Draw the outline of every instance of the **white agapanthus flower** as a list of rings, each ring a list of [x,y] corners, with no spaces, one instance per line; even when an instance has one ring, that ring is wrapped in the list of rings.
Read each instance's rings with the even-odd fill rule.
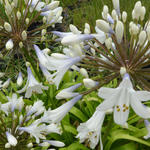
[[[51,140],[43,140],[43,142],[46,142],[50,144],[51,145],[58,147],[64,147],[65,145],[63,142]]]
[[[27,112],[26,110],[27,113],[27,116],[29,116],[33,114],[37,115],[35,116],[42,114],[45,110],[44,103],[40,100],[39,100],[35,102],[32,107],[30,107],[29,111],[27,108]]]
[[[130,78],[128,74],[125,74],[123,79],[119,86],[120,87],[114,88],[116,89],[103,87],[99,89],[99,94],[98,92],[99,97],[100,97],[104,98],[104,102],[101,103],[97,109],[101,111],[105,111],[108,109],[112,109],[110,108],[114,107],[114,119],[115,123],[119,124],[124,126],[125,125],[128,118],[129,112],[129,106],[130,104],[133,110],[134,110],[136,114],[145,119],[150,118],[150,108],[147,107],[142,104],[142,101],[146,101],[150,100],[150,92],[146,91],[135,91],[131,82]]]
[[[68,88],[62,90],[56,95],[56,99],[66,99],[74,97],[80,94],[77,92],[72,92],[75,90],[82,85],[81,84],[81,83],[78,84],[76,84]]]
[[[34,45],[34,47],[40,63],[42,65],[50,71],[57,71],[52,74],[53,79],[52,77],[53,84],[54,82],[57,87],[57,89],[64,75],[67,71],[70,68],[75,64],[81,61],[84,56],[80,57],[81,56],[73,57],[74,58],[65,55],[63,54],[56,53],[51,55],[52,56],[49,56],[41,51],[37,45]]]
[[[69,101],[65,103],[59,107],[53,110],[49,110],[44,112],[44,114],[41,118],[41,122],[55,123],[59,123],[70,110],[74,105],[76,102],[82,98],[82,95],[79,95],[73,98]]]
[[[30,98],[32,96],[32,92],[37,92],[35,93],[42,94],[43,93],[42,89],[46,90],[49,88],[47,86],[43,86],[41,82],[40,84],[35,78],[33,75],[31,70],[29,66],[27,69],[28,75],[27,81],[25,87],[20,90],[16,92],[21,93],[26,91],[25,96],[26,98]]]
[[[86,141],[87,141],[90,147],[90,148],[94,149],[98,143],[100,139],[100,144],[101,150],[103,150],[103,146],[101,136],[101,130],[105,115],[105,112],[97,110],[96,110],[92,117],[86,122],[85,123],[81,123],[78,127],[77,129],[78,133],[79,134],[75,137],[80,139],[80,143],[82,143]]]

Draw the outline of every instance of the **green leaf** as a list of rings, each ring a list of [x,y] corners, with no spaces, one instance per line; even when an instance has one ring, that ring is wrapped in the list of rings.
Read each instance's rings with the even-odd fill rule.
[[[64,125],[64,127],[65,131],[69,132],[75,135],[77,134],[77,131],[73,126],[69,125]]]
[[[117,149],[116,147],[111,150],[137,150],[136,144],[132,142],[130,142],[130,143],[122,145],[123,146],[119,146]]]
[[[70,110],[70,114],[71,113],[81,120],[82,121],[84,122],[85,121],[88,119],[78,108],[74,107]]]
[[[133,141],[143,144],[147,146],[150,146],[150,143],[142,139],[129,135],[129,133],[123,130],[117,130],[111,133],[111,137],[105,147],[105,150],[110,150],[113,143],[118,140],[123,139],[130,140],[128,141]]]
[[[65,148],[61,148],[58,150],[91,150],[87,148],[83,145],[79,143],[74,143],[69,146]]]

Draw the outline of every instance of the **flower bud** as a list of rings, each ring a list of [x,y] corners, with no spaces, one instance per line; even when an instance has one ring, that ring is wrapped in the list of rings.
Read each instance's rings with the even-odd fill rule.
[[[30,62],[26,62],[26,67],[29,67],[30,66]]]
[[[121,67],[120,70],[120,75],[123,77],[127,72],[125,67]]]
[[[90,34],[91,30],[90,32],[90,25],[87,23],[85,23],[85,27],[84,32],[86,34]]]
[[[47,31],[45,30],[47,29],[42,29],[41,34],[43,37],[45,35]]]
[[[19,42],[19,47],[22,48],[23,46],[23,42]]]
[[[146,9],[143,5],[143,7],[141,7],[140,12],[140,20],[143,21],[146,13]]]
[[[112,0],[114,8],[119,16],[120,13],[120,7],[119,0]]]
[[[26,18],[25,21],[28,26],[29,23],[29,18]]]
[[[122,19],[124,23],[126,22],[127,18],[127,12],[123,11],[122,15]]]
[[[8,148],[12,148],[11,147],[10,143],[6,143],[5,146],[6,150]]]
[[[4,88],[4,89],[8,87],[10,82],[10,77],[8,80],[3,83],[2,88]]]
[[[44,36],[41,37],[41,42],[45,41],[46,39],[46,37]]]
[[[96,86],[97,82],[91,79],[87,78],[85,79],[83,79],[84,86],[87,88],[92,88]]]
[[[19,21],[21,17],[21,15],[20,11],[17,11],[17,17]]]
[[[113,31],[109,25],[110,24],[105,21],[100,19],[98,20],[96,20],[96,26],[100,29],[106,33],[110,33],[108,32],[113,33]]]
[[[6,74],[4,72],[0,72],[0,78],[4,76]]]
[[[47,20],[45,16],[43,18],[43,23],[45,24]]]
[[[7,50],[11,50],[12,49],[14,45],[12,39],[9,39],[6,44],[5,46]]]
[[[114,11],[113,9],[111,14],[113,19],[117,21],[118,20],[118,16],[115,10]]]
[[[80,34],[82,32],[78,30],[77,27],[71,24],[69,26],[71,32],[73,32],[75,34]]]
[[[89,77],[88,74],[87,70],[83,68],[82,69],[81,67],[80,72],[84,77],[88,78]]]
[[[13,0],[14,5],[17,9],[18,1],[18,0]]]
[[[22,85],[23,81],[22,73],[20,71],[17,79],[17,85],[20,86]]]
[[[12,28],[10,24],[7,22],[5,22],[4,25],[5,30],[8,32],[12,32]]]
[[[113,39],[109,38],[105,40],[105,46],[108,48],[106,49],[111,49],[112,47],[112,40]]]
[[[25,30],[21,33],[21,35],[23,40],[26,40],[27,38],[27,34]]]
[[[136,2],[134,9],[133,14],[134,19],[139,20],[141,7],[141,1],[137,1],[139,2]]]
[[[124,31],[124,26],[122,22],[121,21],[117,21],[116,27],[115,30],[117,41],[120,45],[121,42],[123,37]]]
[[[29,148],[32,148],[33,147],[33,143],[31,143],[27,144],[28,149]]]
[[[146,39],[146,35],[147,37],[146,32],[146,30],[145,32],[144,30],[140,32],[139,37],[139,44],[141,47],[144,43]]]
[[[132,23],[131,23],[130,27],[131,31],[131,34],[136,35],[139,33],[139,28],[136,24]]]

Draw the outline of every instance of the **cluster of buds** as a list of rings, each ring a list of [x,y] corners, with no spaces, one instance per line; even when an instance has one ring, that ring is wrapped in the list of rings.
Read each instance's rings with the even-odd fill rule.
[[[17,98],[17,94],[13,94],[12,97],[6,97],[8,98],[8,102],[1,104],[0,109],[0,115],[1,113],[0,120],[0,138],[1,140],[0,145],[1,149],[9,149],[13,150],[20,149],[28,149],[40,147],[47,147],[47,148],[51,145],[58,147],[63,147],[64,143],[59,141],[51,140],[47,140],[47,135],[51,134],[49,133],[54,133],[61,134],[61,129],[57,123],[48,122],[45,116],[50,110],[47,111],[43,105],[43,102],[40,100],[35,101],[33,105],[25,105],[22,97]]]
[[[108,6],[105,5],[102,12],[103,19],[96,20],[95,33],[91,33],[90,26],[86,22],[85,26],[84,33],[78,30],[74,25],[70,25],[70,32],[65,32],[53,31],[53,33],[59,37],[56,41],[60,40],[65,47],[63,50],[63,54],[58,53],[54,53],[50,56],[39,49],[37,45],[34,46],[44,75],[53,83],[58,87],[66,71],[70,68],[79,72],[84,76],[83,83],[75,85],[61,91],[56,97],[58,99],[72,98],[73,99],[66,103],[67,107],[72,100],[80,98],[94,91],[99,89],[98,96],[105,100],[96,108],[96,111],[93,115],[87,122],[80,125],[77,129],[79,133],[76,137],[80,138],[80,142],[88,142],[88,144],[92,149],[96,147],[100,138],[101,149],[103,149],[101,135],[101,128],[106,114],[113,111],[114,122],[123,127],[128,127],[128,119],[130,107],[133,109],[136,114],[142,118],[146,119],[150,118],[150,108],[147,107],[141,102],[150,100],[150,85],[149,81],[150,77],[150,69],[148,68],[150,65],[150,27],[149,20],[144,23],[143,21],[145,17],[146,11],[145,7],[139,1],[136,3],[132,13],[133,20],[130,23],[125,11],[121,12],[120,7],[119,0],[112,0],[114,8],[110,15]],[[114,80],[117,80],[118,85],[114,88],[110,88],[102,87]],[[82,84],[88,89],[82,92],[73,92]],[[65,113],[69,111],[68,106],[64,111]],[[64,115],[62,108],[56,108],[61,110]]]
[[[38,0],[11,0],[13,1],[6,0],[2,0],[0,1],[1,5],[1,9],[3,10],[0,17],[0,41],[1,57],[6,56],[8,56],[14,59],[13,57],[18,58],[18,59],[23,57],[28,60],[29,59],[25,57],[27,52],[30,56],[31,53],[28,52],[32,49],[34,43],[39,42],[46,42],[48,39],[48,27],[55,27],[56,22],[57,23],[61,23],[63,17],[61,16],[62,12],[62,7],[59,7],[59,1],[51,0],[53,1],[45,0],[42,1]]]

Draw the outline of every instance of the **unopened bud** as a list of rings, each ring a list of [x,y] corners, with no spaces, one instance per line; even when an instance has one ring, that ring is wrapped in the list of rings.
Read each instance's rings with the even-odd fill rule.
[[[139,37],[139,44],[141,47],[144,43],[146,39],[146,35],[147,36],[145,31],[144,30],[140,32]]]
[[[25,30],[24,30],[21,35],[23,40],[26,40],[27,38],[27,34]]]
[[[43,37],[45,35],[47,31],[45,30],[47,29],[42,29],[41,34]]]
[[[29,148],[32,148],[33,147],[33,143],[31,143],[27,144],[28,149]]]
[[[123,11],[122,15],[122,19],[124,23],[126,22],[127,18],[127,12]]]
[[[29,18],[26,18],[25,21],[28,26],[29,23]]]
[[[46,39],[46,37],[44,36],[41,37],[41,42],[45,41]]]
[[[116,27],[115,30],[117,41],[120,45],[121,42],[123,37],[124,31],[124,26],[122,22],[121,21],[117,21]]]
[[[26,67],[29,67],[30,66],[30,62],[26,62]]]
[[[125,67],[121,67],[120,70],[120,75],[123,77],[127,72]]]
[[[85,27],[84,32],[86,34],[90,34],[91,30],[90,32],[90,25],[87,23],[85,23]]]
[[[3,83],[2,88],[7,88],[8,87],[10,82],[10,77],[8,80]]]
[[[17,11],[17,17],[19,21],[21,17],[21,15],[20,11]]]
[[[81,67],[80,72],[84,77],[88,78],[89,77],[88,74],[87,70],[83,68],[82,69]]]
[[[5,46],[7,50],[11,50],[12,49],[14,45],[12,39],[9,39],[6,44]]]
[[[143,7],[141,7],[140,12],[140,20],[143,21],[146,13],[146,9],[143,5]]]
[[[131,29],[131,34],[136,35],[139,33],[139,28],[136,24],[132,23],[130,27]]]
[[[43,23],[45,24],[47,20],[45,16],[43,18]]]
[[[113,9],[111,14],[113,19],[117,21],[118,20],[118,16],[115,10],[114,11]]]
[[[19,47],[22,48],[23,46],[23,42],[19,42]]]
[[[10,143],[6,143],[5,146],[6,150],[8,148],[12,148],[11,147]]]
[[[71,24],[69,26],[71,32],[73,32],[75,34],[80,34],[82,32],[78,30],[77,27]]]
[[[83,79],[84,86],[87,88],[92,88],[96,86],[97,82],[91,79],[87,78],[85,79]]]
[[[12,32],[12,28],[10,24],[7,22],[5,22],[4,25],[5,30],[8,32]]]
[[[105,40],[105,46],[108,48],[106,49],[111,49],[112,47],[112,40],[113,39],[109,38]]]
[[[20,71],[17,79],[17,85],[20,86],[22,85],[23,81],[22,73]]]
[[[119,16],[120,13],[120,7],[119,0],[112,0],[114,8]]]
[[[113,31],[109,25],[110,24],[105,21],[100,19],[98,20],[96,20],[96,26],[100,29],[106,33],[110,33],[108,32],[113,33]]]

